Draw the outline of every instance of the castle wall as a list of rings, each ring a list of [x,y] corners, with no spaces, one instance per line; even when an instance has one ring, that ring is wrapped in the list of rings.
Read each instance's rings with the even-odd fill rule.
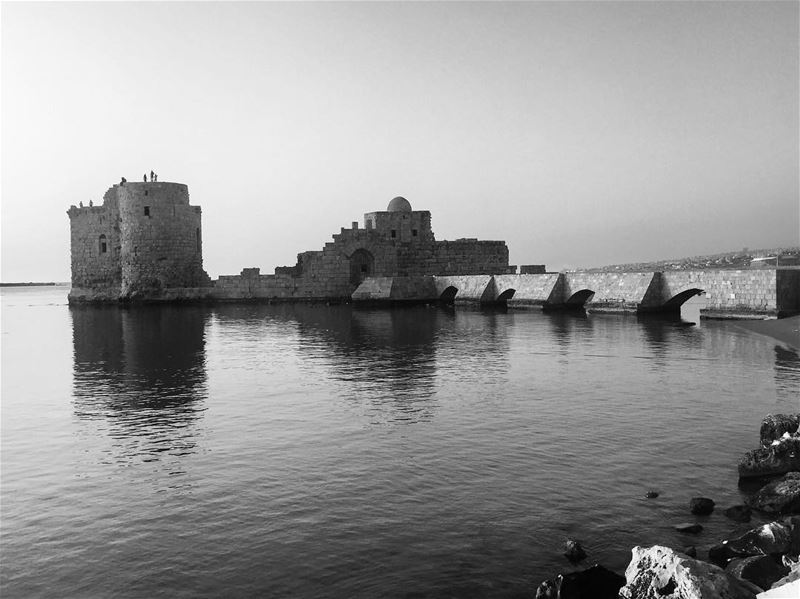
[[[364,214],[364,227],[368,230],[374,230],[387,239],[408,243],[422,243],[435,241],[431,226],[431,215],[429,211],[392,212],[386,211],[381,211]]]
[[[118,197],[121,222],[121,257],[122,285],[121,294],[126,297],[156,293],[160,290],[173,287],[196,287],[208,285],[208,280],[202,268],[202,247],[201,210],[199,206],[190,206],[187,185],[173,183],[149,183],[141,182],[115,186]]]
[[[504,241],[482,241],[471,239],[436,242],[436,250],[434,262],[429,266],[430,272],[426,274],[443,275],[496,274],[505,274],[509,271],[508,258],[508,249]]]
[[[100,290],[107,299],[114,299],[118,296],[121,284],[119,211],[115,195],[107,193],[103,206],[81,207],[71,206],[67,213],[70,219],[71,257],[71,284],[76,293],[85,294],[93,290]]]

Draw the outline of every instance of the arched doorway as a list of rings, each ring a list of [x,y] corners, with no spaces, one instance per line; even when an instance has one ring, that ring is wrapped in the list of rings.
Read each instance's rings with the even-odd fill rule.
[[[373,275],[374,271],[374,258],[371,253],[364,249],[357,249],[350,257],[350,282],[356,288],[366,278]]]

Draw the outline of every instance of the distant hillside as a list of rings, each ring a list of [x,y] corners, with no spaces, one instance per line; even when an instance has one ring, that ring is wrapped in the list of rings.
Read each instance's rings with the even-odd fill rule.
[[[649,262],[611,265],[597,268],[585,269],[594,272],[632,271],[655,271],[678,270],[709,269],[723,268],[732,269],[741,269],[765,267],[774,267],[776,263],[776,255],[778,266],[800,266],[800,246],[751,250],[747,248],[738,251],[709,255]]]

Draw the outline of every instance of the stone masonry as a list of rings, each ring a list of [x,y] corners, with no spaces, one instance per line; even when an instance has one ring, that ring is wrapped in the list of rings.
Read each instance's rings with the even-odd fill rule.
[[[169,290],[193,288],[209,288],[211,283],[202,266],[201,210],[199,206],[190,206],[187,186],[182,184],[142,182],[113,185],[105,194],[101,206],[79,207],[71,206],[67,213],[70,217],[72,284],[69,299],[70,303],[109,301],[176,299],[183,295]]]
[[[289,267],[278,267],[272,275],[261,275],[259,269],[244,269],[241,274],[220,276],[212,293],[214,299],[315,300],[348,300],[365,279],[377,277],[422,277],[434,275],[489,275],[509,273],[508,249],[504,241],[480,241],[476,239],[461,239],[453,241],[437,241],[431,228],[430,211],[414,211],[407,200],[398,196],[390,202],[387,210],[365,214],[363,228],[354,222],[350,228],[342,228],[321,250],[299,253],[296,265]]]

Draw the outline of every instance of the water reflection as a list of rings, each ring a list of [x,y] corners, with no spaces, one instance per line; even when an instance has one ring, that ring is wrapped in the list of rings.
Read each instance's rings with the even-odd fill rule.
[[[201,308],[163,306],[131,309],[105,308],[79,308],[71,310],[74,356],[73,383],[73,404],[76,417],[93,425],[88,431],[94,435],[99,429],[113,441],[105,459],[127,463],[134,461],[151,462],[177,458],[196,451],[198,427],[206,396],[205,344],[204,335],[207,312]],[[170,467],[179,473],[182,467],[176,462]]]
[[[430,420],[435,412],[435,404],[431,399],[435,392],[436,363],[436,341],[440,318],[447,315],[436,309],[423,307],[389,310],[354,309],[348,306],[343,306],[321,312],[318,308],[298,306],[293,312],[303,347],[316,347],[324,350],[309,353],[324,362],[331,381],[341,383],[340,393],[345,394],[347,401],[360,406],[372,423],[411,423]]]
[[[796,404],[798,396],[800,396],[800,384],[798,384],[798,376],[800,373],[800,357],[797,350],[779,345],[775,345],[774,349],[775,353],[775,369],[776,389],[779,403],[785,401],[788,405]]]
[[[585,336],[589,331],[590,333],[594,323],[594,319],[590,319],[584,310],[565,310],[561,311],[550,311],[544,312],[548,319],[553,338],[558,348],[558,351],[561,356],[566,356],[569,352],[570,347],[576,334],[580,336],[581,343],[585,342]]]

